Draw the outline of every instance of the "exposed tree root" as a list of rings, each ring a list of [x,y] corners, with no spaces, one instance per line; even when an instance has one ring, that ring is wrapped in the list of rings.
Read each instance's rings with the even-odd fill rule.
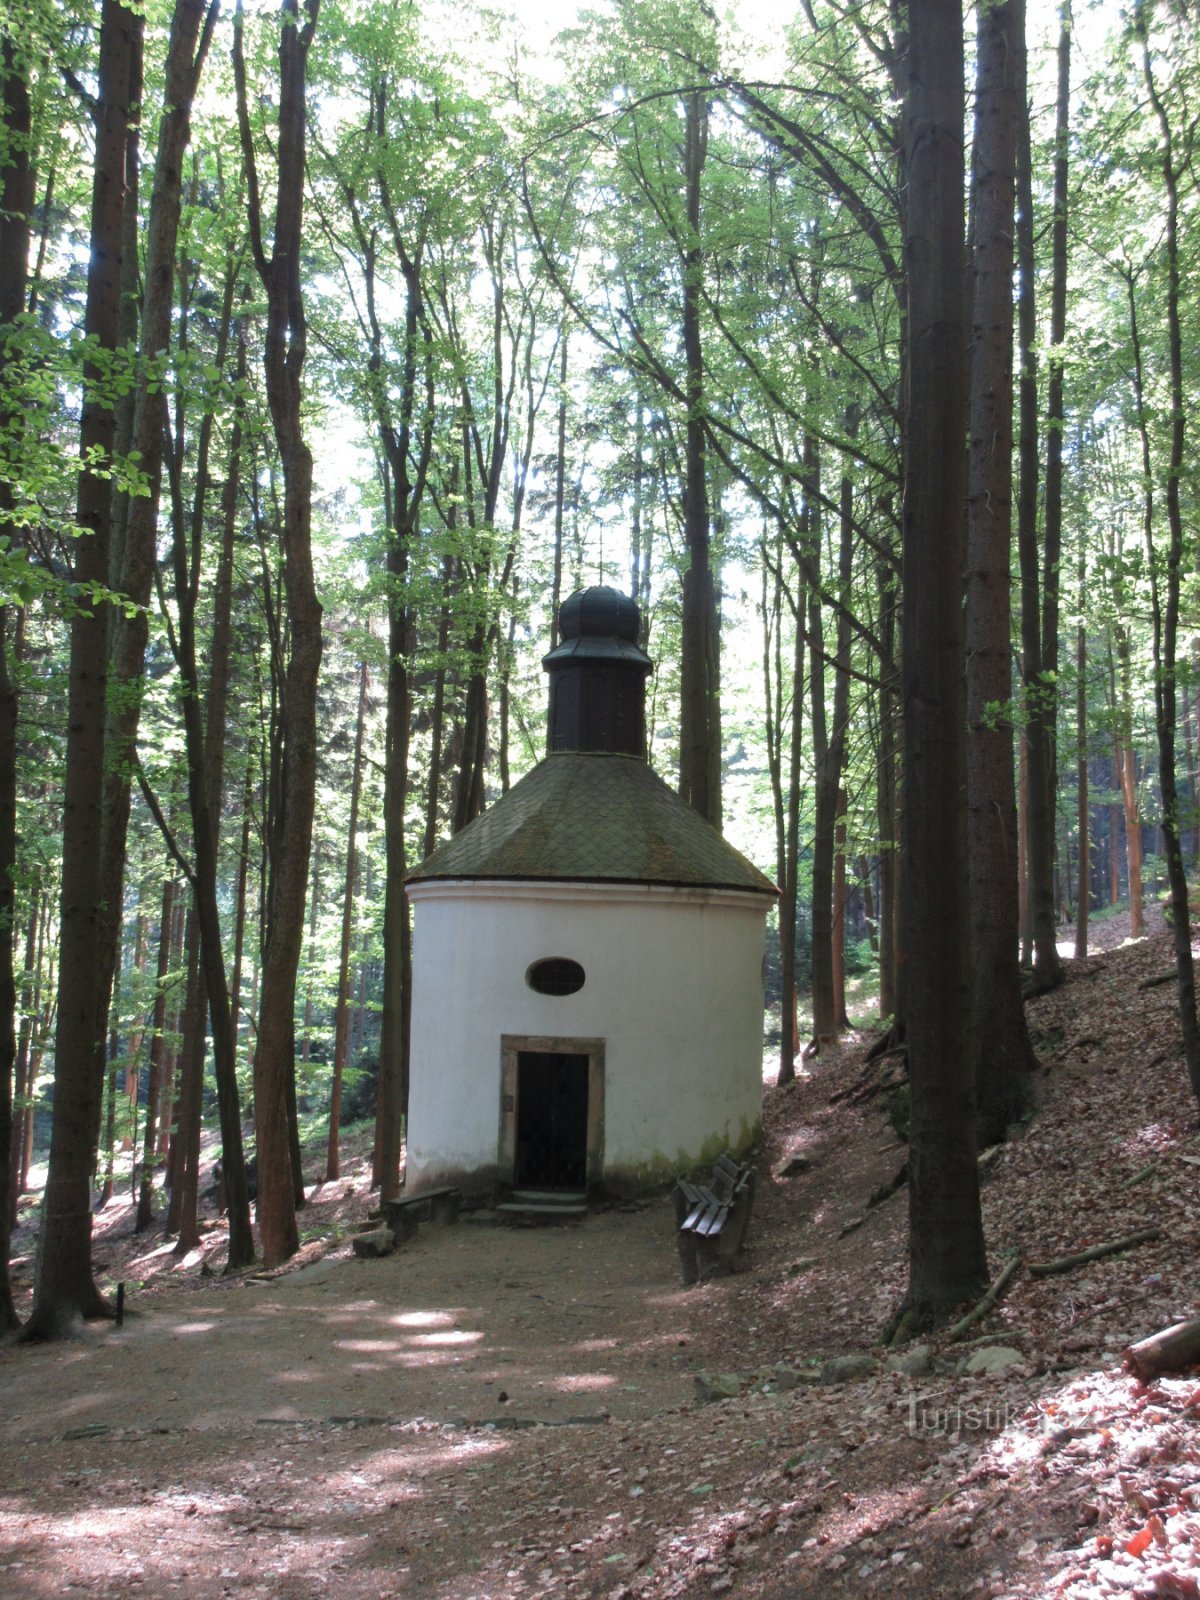
[[[960,1338],[992,1310],[1021,1265],[1020,1255],[1013,1255],[982,1298],[971,1311],[949,1330],[949,1338],[954,1339]]]

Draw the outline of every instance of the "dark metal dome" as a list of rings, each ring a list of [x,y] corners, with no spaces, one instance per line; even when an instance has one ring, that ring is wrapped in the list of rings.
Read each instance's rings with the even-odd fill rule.
[[[575,592],[561,605],[559,615],[559,633],[562,640],[584,637],[609,637],[636,643],[640,630],[640,611],[632,598],[609,586],[599,585]]]

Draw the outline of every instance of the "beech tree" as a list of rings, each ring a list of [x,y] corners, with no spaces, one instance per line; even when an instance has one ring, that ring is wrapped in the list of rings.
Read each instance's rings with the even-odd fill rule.
[[[301,952],[316,782],[316,696],[322,644],[321,611],[313,579],[311,528],[313,461],[302,426],[302,384],[307,342],[301,271],[306,130],[305,84],[308,54],[317,24],[319,0],[283,0],[278,44],[279,102],[274,151],[275,211],[268,256],[258,154],[251,124],[243,42],[244,24],[240,3],[235,28],[235,60],[239,122],[246,178],[252,255],[267,301],[264,367],[268,402],[284,481],[279,533],[283,559],[283,587],[289,635],[281,727],[282,751],[269,825],[270,877],[254,1076],[256,1147],[259,1167],[257,1217],[263,1258],[269,1266],[288,1258],[298,1247],[288,1103],[294,1092],[296,974]]]
[[[108,587],[112,501],[109,475],[116,420],[102,362],[117,349],[124,231],[126,136],[137,86],[133,71],[141,19],[114,0],[104,0],[101,18],[86,328],[96,352],[83,377],[87,386],[80,432],[81,458],[76,518],[81,529],[74,577],[91,605],[79,608],[71,623],[71,662],[64,794],[58,1014],[55,1036],[55,1102],[33,1308],[24,1337],[56,1337],[66,1332],[79,1319],[106,1315],[109,1309],[94,1282],[91,1261],[91,1174],[98,1137],[103,1078],[96,1051],[106,1029],[97,1002],[109,975],[99,971],[101,894],[98,841],[102,811],[108,646],[107,610],[99,597]]]

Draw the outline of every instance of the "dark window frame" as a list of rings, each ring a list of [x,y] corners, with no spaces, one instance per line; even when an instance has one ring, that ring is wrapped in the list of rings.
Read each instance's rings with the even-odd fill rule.
[[[551,997],[564,997],[579,992],[586,984],[586,973],[581,964],[571,958],[561,957],[543,957],[530,965],[525,974],[527,985],[536,992]]]

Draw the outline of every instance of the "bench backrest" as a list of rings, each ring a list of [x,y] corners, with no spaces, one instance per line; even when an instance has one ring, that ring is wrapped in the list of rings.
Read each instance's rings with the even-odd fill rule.
[[[749,1166],[738,1163],[726,1152],[719,1158],[714,1167],[712,1178],[712,1192],[723,1203],[728,1203],[740,1189],[744,1187],[751,1170]]]

